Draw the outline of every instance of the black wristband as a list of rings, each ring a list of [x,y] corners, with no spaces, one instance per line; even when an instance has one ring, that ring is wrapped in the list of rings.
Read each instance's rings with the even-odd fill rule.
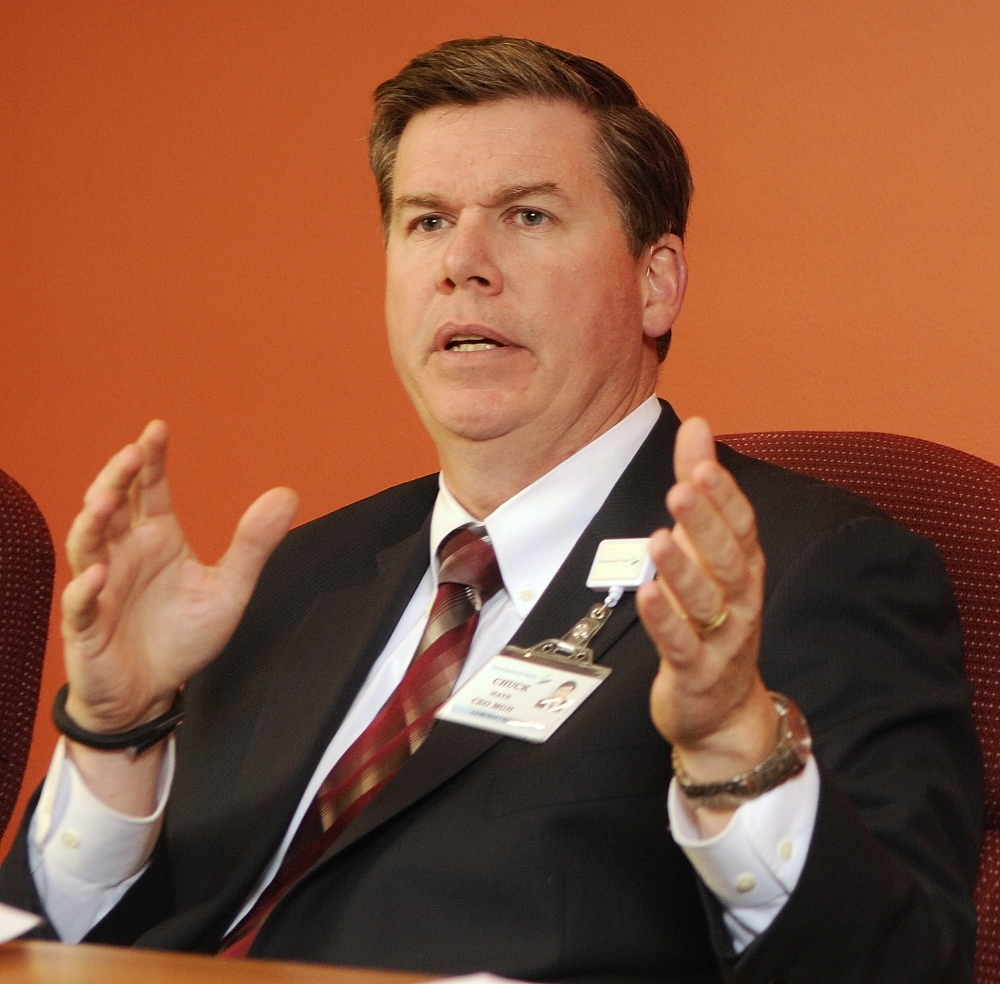
[[[179,691],[171,708],[164,714],[142,725],[124,732],[110,733],[99,733],[84,729],[67,714],[66,707],[69,688],[68,682],[60,688],[55,697],[52,712],[52,719],[57,729],[69,739],[85,746],[104,751],[116,751],[129,750],[136,756],[165,738],[182,722],[184,713],[183,693]]]

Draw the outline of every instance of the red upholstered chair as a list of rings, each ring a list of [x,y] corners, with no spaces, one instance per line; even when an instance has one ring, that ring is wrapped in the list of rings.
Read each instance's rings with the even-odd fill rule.
[[[1000,467],[980,458],[921,439],[873,432],[805,432],[726,434],[719,438],[735,449],[761,459],[796,470],[856,492],[884,510],[909,529],[930,539],[941,553],[956,593],[965,639],[965,668],[974,690],[973,711],[982,744],[986,771],[986,832],[976,893],[979,920],[976,961],[976,984],[1000,984]]]
[[[38,700],[42,665],[48,629],[55,563],[53,545],[46,522],[29,494],[9,476],[0,470],[0,836],[4,832],[16,803],[27,759]]]

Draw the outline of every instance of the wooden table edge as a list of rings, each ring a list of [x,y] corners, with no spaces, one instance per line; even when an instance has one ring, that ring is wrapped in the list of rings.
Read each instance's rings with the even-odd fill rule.
[[[440,978],[432,975],[270,960],[225,960],[207,956],[164,951],[87,944],[67,945],[51,942],[17,940],[0,945],[0,981],[15,981],[26,984],[134,984],[138,981],[142,984],[227,984],[251,980],[258,984],[420,984]]]

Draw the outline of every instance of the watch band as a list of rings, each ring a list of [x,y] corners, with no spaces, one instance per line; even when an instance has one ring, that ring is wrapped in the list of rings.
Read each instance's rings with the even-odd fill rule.
[[[133,755],[138,755],[166,737],[182,722],[184,714],[183,692],[179,691],[171,708],[164,714],[146,723],[127,731],[114,733],[101,733],[86,730],[70,717],[66,710],[69,687],[68,683],[59,688],[53,704],[52,719],[57,729],[70,740],[91,748],[104,751],[131,751]]]
[[[802,771],[811,753],[812,741],[804,716],[792,700],[783,694],[770,692],[779,715],[776,744],[765,760],[750,770],[725,781],[700,784],[695,782],[684,769],[676,749],[672,752],[672,762],[675,776],[681,789],[693,806],[714,809],[732,809],[775,788]]]

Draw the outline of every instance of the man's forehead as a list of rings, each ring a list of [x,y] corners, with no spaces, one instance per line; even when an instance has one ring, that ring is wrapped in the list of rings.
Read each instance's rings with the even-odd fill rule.
[[[530,98],[512,98],[468,106],[447,104],[430,108],[414,115],[403,132],[397,150],[393,189],[394,208],[414,199],[451,193],[459,181],[477,185],[480,195],[492,200],[516,197],[521,192],[566,197],[570,184],[598,176],[598,160],[593,119],[571,101]]]

